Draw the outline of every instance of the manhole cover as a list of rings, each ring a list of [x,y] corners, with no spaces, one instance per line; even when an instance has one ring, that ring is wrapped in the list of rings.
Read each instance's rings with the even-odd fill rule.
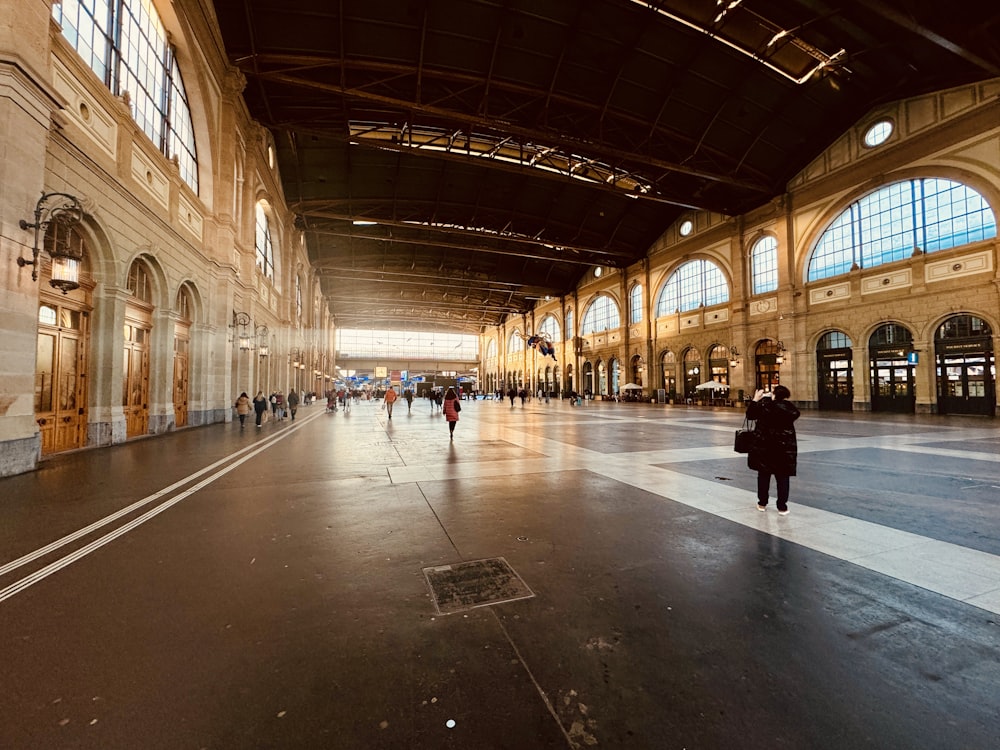
[[[423,572],[431,590],[438,614],[447,614],[467,609],[534,597],[533,593],[518,575],[512,569],[505,559],[501,557],[441,566],[424,568]]]

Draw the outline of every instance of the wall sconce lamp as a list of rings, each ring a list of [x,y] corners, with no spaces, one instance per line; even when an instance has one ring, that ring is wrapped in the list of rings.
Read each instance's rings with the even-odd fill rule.
[[[776,364],[783,364],[785,359],[788,353],[785,348],[782,342],[779,339],[776,344],[778,350],[776,358]]]
[[[232,326],[235,330],[238,326],[237,338],[240,351],[251,350],[251,339],[246,329],[250,323],[251,319],[248,313],[234,311]]]
[[[732,369],[738,366],[740,362],[739,357],[740,353],[736,345],[729,347],[730,354],[729,365]]]
[[[38,274],[39,240],[42,239],[46,250],[52,258],[51,286],[66,293],[79,287],[79,273],[83,252],[82,239],[71,231],[72,227],[82,221],[83,209],[76,197],[65,193],[43,193],[34,210],[34,223],[21,219],[18,224],[22,230],[34,229],[34,239],[31,260],[19,256],[16,261],[19,267],[33,265],[32,280],[37,282]],[[48,232],[50,225],[55,225],[52,232]]]
[[[266,325],[261,325],[254,328],[254,335],[257,340],[258,355],[261,357],[265,357],[269,356],[268,335],[269,331]]]

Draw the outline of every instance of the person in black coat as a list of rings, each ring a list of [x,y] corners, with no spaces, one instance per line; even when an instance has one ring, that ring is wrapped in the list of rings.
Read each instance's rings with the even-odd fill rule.
[[[800,415],[799,409],[789,400],[790,392],[786,386],[778,385],[774,389],[772,398],[762,390],[757,390],[747,407],[747,419],[756,420],[757,440],[748,455],[748,468],[758,471],[757,494],[758,500],[757,509],[762,512],[766,511],[771,479],[774,475],[777,491],[777,508],[780,515],[788,515],[789,478],[796,475],[797,465],[797,442],[794,423]]]

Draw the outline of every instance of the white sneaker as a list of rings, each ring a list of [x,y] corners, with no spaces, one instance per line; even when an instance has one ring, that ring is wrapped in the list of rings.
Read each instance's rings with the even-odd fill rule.
[[[786,509],[778,511],[778,514],[784,516],[789,514],[789,509],[786,508]]]
[[[758,503],[756,507],[759,512],[766,512],[766,505],[761,505],[763,504]]]

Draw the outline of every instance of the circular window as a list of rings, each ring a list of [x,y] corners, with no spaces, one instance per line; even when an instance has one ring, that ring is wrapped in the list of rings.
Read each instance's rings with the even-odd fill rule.
[[[687,236],[691,234],[693,230],[693,224],[691,220],[686,220],[681,223],[679,228],[679,232],[681,236]]]
[[[869,127],[865,133],[864,138],[864,144],[868,147],[876,147],[887,141],[893,132],[893,123],[889,120],[880,120]]]
[[[603,274],[603,269],[600,267],[596,267],[594,270],[594,275],[595,277],[599,277]]]

